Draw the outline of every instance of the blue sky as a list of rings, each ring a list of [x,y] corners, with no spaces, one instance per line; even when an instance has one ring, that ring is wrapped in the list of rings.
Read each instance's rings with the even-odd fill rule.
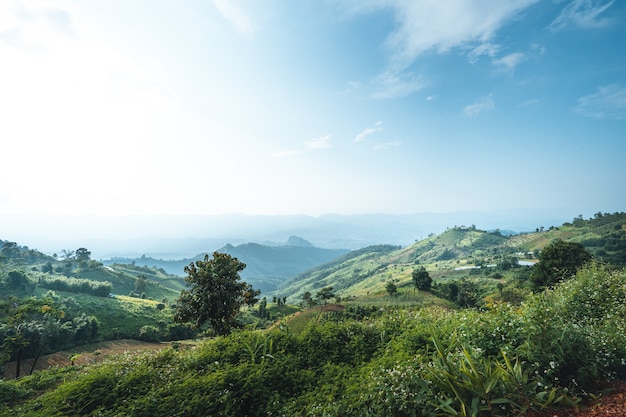
[[[626,3],[619,0],[481,0],[413,1],[409,0],[281,1],[66,0],[6,1],[0,5],[0,163],[4,177],[0,184],[0,213],[99,214],[324,214],[444,212],[462,210],[552,209],[569,214],[624,211],[626,200]]]

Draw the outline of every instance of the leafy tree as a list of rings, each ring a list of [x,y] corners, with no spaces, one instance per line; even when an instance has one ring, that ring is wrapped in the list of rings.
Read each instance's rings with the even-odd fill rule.
[[[52,273],[53,271],[53,266],[51,262],[49,261],[48,261],[41,267],[42,272],[47,273]]]
[[[303,296],[301,297],[304,303],[310,308],[314,305],[314,300],[311,293],[308,291],[307,291],[301,295]]]
[[[530,279],[536,289],[539,289],[551,286],[565,279],[573,277],[578,269],[592,259],[591,254],[586,250],[582,244],[575,242],[568,242],[559,239],[550,244],[543,249],[539,255],[539,262],[533,266]]]
[[[413,270],[412,274],[412,278],[415,286],[417,289],[429,291],[432,284],[432,279],[426,270],[423,266]]]
[[[134,286],[134,292],[140,294],[145,291],[147,283],[146,276],[142,274],[138,275],[135,281]]]
[[[318,291],[316,295],[316,298],[324,301],[324,304],[327,304],[327,300],[331,299],[331,298],[335,297],[335,295],[332,290],[333,290],[333,286],[328,286],[330,287],[325,287]]]
[[[214,252],[212,260],[206,254],[203,260],[199,260],[184,268],[186,275],[185,280],[190,290],[181,290],[181,295],[177,302],[177,306],[174,318],[178,323],[192,322],[195,328],[199,328],[207,322],[217,334],[223,335],[228,334],[237,325],[236,317],[243,305],[253,305],[258,299],[259,291],[253,290],[251,286],[245,282],[240,281],[239,272],[245,268],[245,264],[227,254]]]
[[[19,271],[10,271],[8,274],[8,283],[11,288],[24,288],[24,286],[29,284],[29,280],[28,278],[23,272]]]
[[[91,252],[85,248],[80,248],[76,250],[75,254],[75,258],[79,261],[83,261],[87,262],[90,260],[91,256]]]
[[[386,290],[389,295],[392,296],[398,295],[397,294],[397,286],[392,282],[388,282],[386,286]]]

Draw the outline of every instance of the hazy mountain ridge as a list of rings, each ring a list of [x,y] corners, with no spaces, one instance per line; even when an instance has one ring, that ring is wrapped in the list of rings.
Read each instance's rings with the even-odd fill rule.
[[[257,243],[247,243],[235,246],[228,244],[214,251],[226,253],[245,263],[246,267],[241,273],[242,278],[264,292],[273,291],[276,287],[287,279],[315,266],[322,264],[347,253],[349,249],[325,249],[315,247],[305,239],[291,235],[285,244],[276,246],[265,245]],[[159,268],[171,274],[184,276],[184,267],[197,260],[203,259],[205,254],[211,255],[212,251],[207,251],[190,258],[175,260],[164,260],[143,256],[139,258],[114,258],[102,261],[105,265],[126,264]]]
[[[349,215],[328,214],[319,216],[297,215],[258,216],[240,214],[218,215],[104,216],[0,215],[0,229],[7,240],[26,243],[30,246],[50,255],[66,249],[85,247],[92,251],[94,259],[106,259],[116,257],[135,258],[144,255],[157,259],[169,260],[190,258],[201,252],[212,252],[229,243],[235,245],[250,242],[274,245],[274,242],[284,242],[292,235],[301,236],[318,248],[335,249],[356,249],[379,244],[409,245],[430,235],[440,233],[455,225],[474,225],[485,230],[498,229],[519,232],[531,231],[540,226],[548,227],[558,225],[579,213],[571,210],[502,210],[493,212],[465,211],[442,213],[389,214],[371,214]]]

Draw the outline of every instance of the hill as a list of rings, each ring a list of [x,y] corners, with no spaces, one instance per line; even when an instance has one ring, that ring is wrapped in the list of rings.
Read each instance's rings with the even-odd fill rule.
[[[246,268],[240,273],[243,279],[265,293],[273,291],[287,279],[315,266],[322,264],[347,253],[348,249],[326,249],[314,247],[309,241],[292,235],[284,245],[264,245],[256,243],[248,243],[235,246],[228,244],[217,250],[218,252],[225,253],[237,258],[246,264]],[[123,264],[134,266],[141,265],[147,268],[156,268],[165,272],[182,276],[184,267],[197,260],[203,259],[204,253],[191,258],[172,261],[158,260],[144,256],[140,258],[115,258],[103,261],[104,264],[118,268]]]
[[[384,295],[387,283],[391,282],[400,288],[411,288],[412,270],[418,266],[424,266],[437,283],[445,283],[451,279],[462,280],[476,280],[479,276],[492,278],[486,282],[493,292],[498,283],[494,278],[509,278],[507,282],[517,285],[511,278],[524,276],[524,271],[514,270],[518,263],[532,265],[541,249],[557,239],[581,243],[598,260],[618,268],[626,265],[626,213],[603,214],[598,213],[587,221],[579,217],[558,227],[552,227],[547,230],[539,228],[534,232],[505,236],[497,230],[490,232],[463,226],[451,228],[440,234],[430,236],[407,247],[387,246],[383,245],[368,247],[348,254],[331,262],[301,273],[278,288],[275,294],[288,297],[294,303],[307,291],[313,294],[321,288],[332,286],[336,293],[344,297],[357,297],[361,299],[375,294]]]

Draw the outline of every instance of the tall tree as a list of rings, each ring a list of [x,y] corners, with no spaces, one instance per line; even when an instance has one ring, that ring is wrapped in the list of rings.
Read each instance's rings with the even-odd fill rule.
[[[426,269],[422,265],[420,268],[414,269],[412,273],[412,277],[415,287],[420,290],[426,290],[426,291],[430,290],[432,283],[432,279]]]
[[[177,322],[191,322],[196,329],[207,323],[218,334],[223,335],[228,334],[233,328],[237,326],[236,317],[243,305],[252,305],[257,302],[260,291],[254,290],[248,283],[240,281],[239,272],[245,268],[245,264],[227,254],[214,252],[211,260],[208,254],[201,260],[192,263],[184,269],[187,276],[185,280],[189,289],[181,291],[181,295],[177,302],[177,307],[174,317]]]
[[[536,289],[540,289],[551,286],[563,280],[573,277],[581,267],[592,259],[591,255],[581,243],[564,241],[559,239],[548,245],[539,253],[539,262],[533,266],[530,279]]]

